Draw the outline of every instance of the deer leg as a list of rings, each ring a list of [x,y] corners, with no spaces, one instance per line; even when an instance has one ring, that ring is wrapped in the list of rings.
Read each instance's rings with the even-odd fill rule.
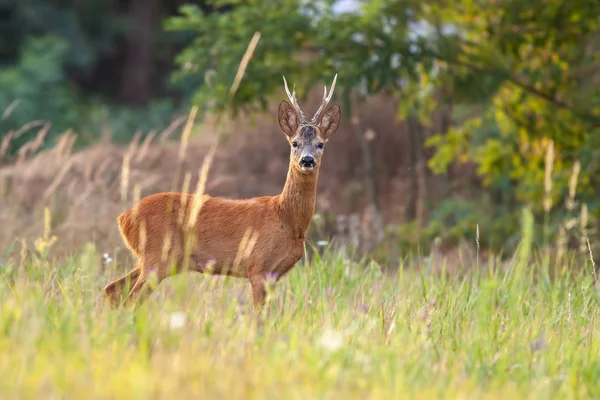
[[[181,272],[178,268],[170,268],[171,265],[177,265],[178,263],[173,264],[166,261],[159,261],[155,263],[144,261],[144,265],[140,269],[141,271],[135,284],[124,301],[124,304],[129,305],[134,303],[137,308],[142,305],[148,298],[159,284],[165,279]]]
[[[147,299],[152,293],[154,289],[149,285],[147,285],[148,281],[147,275],[142,273],[124,301],[123,302],[124,305],[128,305],[133,304],[137,307],[141,306]]]
[[[265,305],[266,295],[266,289],[265,285],[266,281],[264,275],[260,275],[258,276],[254,276],[250,278],[250,280],[252,291],[253,304],[255,311],[260,312]]]
[[[143,269],[138,265],[137,267],[129,272],[125,275],[118,279],[108,284],[104,289],[105,292],[109,300],[109,304],[114,308],[118,307],[122,299],[123,293],[129,293],[130,288],[136,283]]]

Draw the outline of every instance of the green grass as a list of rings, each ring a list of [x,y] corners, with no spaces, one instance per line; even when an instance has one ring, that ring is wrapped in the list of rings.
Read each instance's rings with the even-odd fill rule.
[[[104,302],[102,286],[125,269],[105,264],[91,245],[75,259],[59,261],[36,259],[22,265],[6,263],[0,271],[0,398],[85,399],[163,398],[167,399],[252,398],[282,399],[403,398],[580,398],[600,396],[599,310],[597,293],[589,273],[563,273],[551,280],[541,265],[528,263],[528,251],[522,251],[506,270],[485,267],[459,278],[405,269],[394,275],[383,275],[376,266],[351,263],[330,252],[298,265],[275,289],[264,323],[259,327],[251,317],[249,286],[244,280],[187,274],[167,280],[140,310],[110,310]]]

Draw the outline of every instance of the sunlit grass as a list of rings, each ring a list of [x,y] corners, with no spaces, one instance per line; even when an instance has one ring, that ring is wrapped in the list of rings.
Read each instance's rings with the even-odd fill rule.
[[[396,274],[384,275],[376,265],[352,263],[331,251],[302,262],[275,289],[262,325],[252,318],[249,285],[243,280],[187,274],[165,281],[151,299],[139,310],[109,310],[104,301],[102,286],[124,270],[116,267],[90,246],[74,259],[58,261],[30,257],[23,265],[7,262],[0,269],[0,391],[2,398],[118,398],[288,398],[541,398],[600,397],[600,349],[597,324],[600,313],[596,288],[586,268],[549,279],[544,266],[528,262],[529,254],[523,249],[506,269],[484,266],[460,278],[414,271],[408,263]]]

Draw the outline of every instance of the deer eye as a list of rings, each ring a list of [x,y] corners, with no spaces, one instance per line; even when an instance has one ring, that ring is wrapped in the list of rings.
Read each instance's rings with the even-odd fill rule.
[[[317,147],[318,149],[322,149],[324,148],[324,144],[325,143],[322,142],[318,143]]]
[[[292,147],[295,148],[299,147],[298,146],[298,142],[297,141],[293,141],[292,143]]]

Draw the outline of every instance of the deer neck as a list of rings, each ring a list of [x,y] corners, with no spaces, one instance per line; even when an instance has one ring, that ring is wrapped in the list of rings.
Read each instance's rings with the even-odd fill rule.
[[[281,209],[286,218],[290,221],[297,234],[303,238],[309,227],[314,213],[316,201],[316,189],[318,177],[318,167],[312,173],[304,173],[293,167],[292,162],[290,162],[286,182],[279,200]]]

